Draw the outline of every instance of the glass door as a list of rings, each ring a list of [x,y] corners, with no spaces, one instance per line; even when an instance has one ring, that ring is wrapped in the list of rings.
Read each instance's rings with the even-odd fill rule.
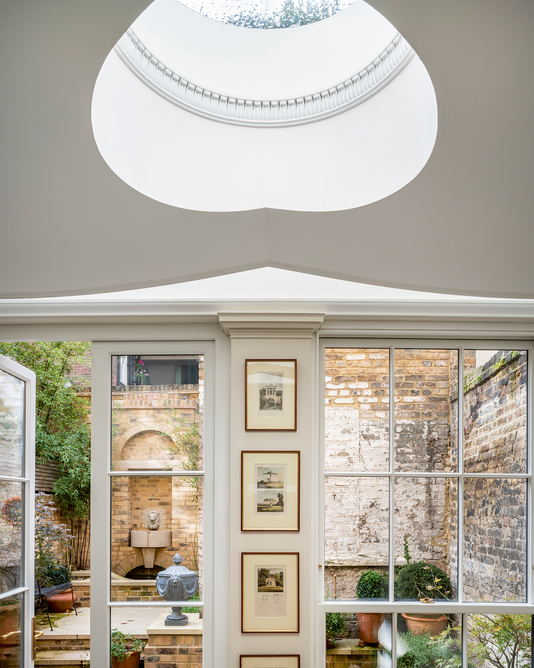
[[[35,402],[35,377],[34,373],[0,354],[0,665],[29,668],[34,665],[32,653],[33,584],[34,574],[33,546],[34,534],[34,424]]]

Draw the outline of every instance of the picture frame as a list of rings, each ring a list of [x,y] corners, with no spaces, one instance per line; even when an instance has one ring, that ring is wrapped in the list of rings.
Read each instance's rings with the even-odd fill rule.
[[[291,531],[298,532],[300,528],[300,451],[241,451],[241,531]]]
[[[245,431],[296,431],[297,427],[297,359],[292,359],[246,359],[245,364]]]
[[[300,655],[240,655],[240,668],[300,668]]]
[[[277,553],[257,552],[255,553],[242,553],[242,633],[299,633],[300,606],[299,575],[299,552],[285,552]]]

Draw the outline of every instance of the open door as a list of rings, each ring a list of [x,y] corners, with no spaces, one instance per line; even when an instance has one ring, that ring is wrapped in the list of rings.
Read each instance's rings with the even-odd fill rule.
[[[19,668],[29,668],[34,665],[33,654],[34,566],[34,539],[35,381],[36,374],[0,354],[0,666]]]

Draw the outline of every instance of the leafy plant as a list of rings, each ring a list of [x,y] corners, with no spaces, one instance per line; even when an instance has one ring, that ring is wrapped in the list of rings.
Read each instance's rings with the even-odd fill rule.
[[[332,613],[326,613],[326,637],[332,647],[336,647],[336,640],[348,636],[349,632],[346,628],[346,622],[350,620],[351,616],[350,613],[339,613],[336,612]]]
[[[133,653],[142,652],[146,644],[146,642],[141,639],[135,639],[131,634],[124,634],[115,628],[111,633],[111,658],[121,661],[130,657]]]
[[[404,558],[406,562],[406,566],[407,565],[411,563],[411,556],[409,552],[408,542],[406,533],[405,535],[404,533],[403,541],[404,551]]]
[[[79,528],[83,532],[89,516],[90,492],[90,434],[88,424],[90,403],[87,398],[78,396],[76,386],[82,384],[74,372],[78,364],[87,366],[90,344],[85,342],[60,342],[13,343],[0,343],[0,352],[34,371],[36,375],[36,456],[38,462],[53,461],[59,463],[59,477],[53,485],[58,507],[66,519],[70,520],[72,534]],[[83,569],[86,561],[86,549],[80,550],[83,541],[75,540],[68,547],[68,561]]]
[[[497,668],[531,668],[531,615],[503,614],[492,614],[482,613],[470,615],[469,620],[468,645],[470,654],[483,664],[493,666]]]
[[[450,630],[446,630],[435,636],[427,634],[417,635],[410,632],[398,634],[398,655],[397,664],[398,668],[461,668],[462,664],[461,653],[461,648],[459,640],[460,636],[452,635]],[[390,652],[386,650],[390,656]],[[470,664],[469,668],[473,668]]]
[[[200,611],[200,607],[196,606],[192,607],[188,606],[186,607],[182,607],[182,612],[185,613],[199,613]],[[198,601],[200,600],[199,596],[200,596],[198,589],[197,590],[194,595],[190,597],[189,601]]]
[[[201,436],[199,428],[199,412],[195,411],[192,422],[188,422],[176,409],[170,407],[168,415],[165,420],[168,430],[165,434],[174,442],[168,448],[170,452],[180,457],[179,465],[181,470],[192,471],[199,470],[201,440]],[[185,476],[181,479],[188,483],[195,491],[195,502],[198,502],[199,495],[200,481],[197,476]]]
[[[441,568],[423,561],[413,563],[409,563],[402,567],[395,583],[395,597],[398,599],[423,599],[427,598],[438,599],[446,599],[450,597],[452,590],[452,586],[449,577]]]
[[[280,11],[267,14],[261,12],[256,8],[241,11],[232,15],[224,15],[221,20],[225,23],[248,28],[259,29],[276,29],[296,27],[320,21],[336,14],[341,9],[339,0],[321,0],[317,3],[310,0],[284,0]]]
[[[55,505],[52,500],[43,493],[38,493],[35,499],[35,563],[36,577],[46,586],[60,583],[54,580],[63,576],[59,575],[64,572],[59,565],[56,554],[57,548],[67,548],[71,545],[73,538],[65,524],[56,522],[54,517]]]
[[[356,596],[361,599],[367,599],[380,598],[378,599],[388,598],[389,579],[387,574],[379,571],[364,571],[361,575],[356,588]]]

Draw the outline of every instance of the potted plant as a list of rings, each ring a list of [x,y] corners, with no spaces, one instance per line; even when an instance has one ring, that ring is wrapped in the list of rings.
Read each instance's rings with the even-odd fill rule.
[[[441,568],[423,561],[409,563],[402,568],[395,583],[395,599],[416,599],[426,603],[436,599],[443,599],[448,600],[452,591],[452,587],[449,577]],[[446,629],[448,624],[448,618],[440,613],[435,614],[413,613],[401,613],[407,624],[409,630],[416,635],[429,634],[433,636],[437,635]]]
[[[11,596],[0,600],[0,645],[20,644],[20,637],[16,632],[21,630],[21,599],[17,596]],[[11,632],[15,635],[10,636]]]
[[[362,599],[388,599],[389,578],[387,574],[379,571],[365,571],[361,575],[357,585],[356,592],[357,598]],[[363,647],[367,644],[375,644],[379,643],[378,634],[380,627],[384,621],[386,615],[382,613],[357,613],[360,639],[359,646]]]
[[[131,634],[124,634],[116,629],[113,629],[111,635],[111,664],[112,668],[138,668],[140,661],[140,656],[146,643],[141,639],[135,639]]]

